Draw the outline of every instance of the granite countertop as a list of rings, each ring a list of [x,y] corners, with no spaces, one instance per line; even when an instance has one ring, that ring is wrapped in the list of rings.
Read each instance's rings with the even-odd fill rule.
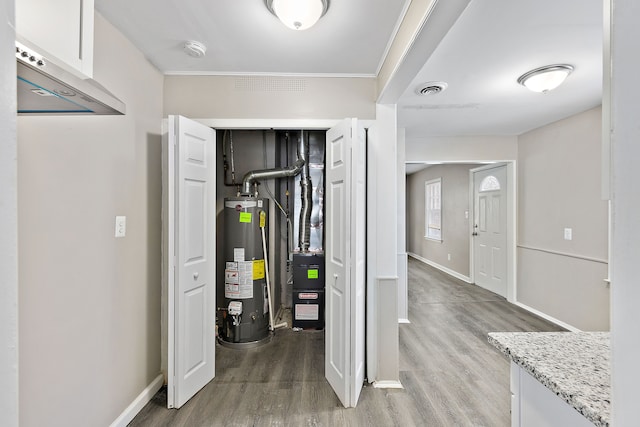
[[[489,342],[558,396],[565,401],[597,426],[610,426],[610,335],[606,332],[494,332],[489,334]]]

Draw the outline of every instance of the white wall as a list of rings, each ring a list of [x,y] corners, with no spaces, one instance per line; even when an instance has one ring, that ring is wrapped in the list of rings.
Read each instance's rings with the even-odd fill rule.
[[[369,133],[367,165],[367,285],[370,290],[367,294],[368,301],[367,318],[367,359],[368,379],[380,384],[387,383],[397,384],[399,380],[399,353],[398,302],[397,227],[397,198],[398,180],[396,159],[397,153],[397,140],[396,105],[377,105],[376,106],[376,125]]]
[[[239,76],[166,76],[164,87],[164,115],[177,114],[192,118],[241,119],[342,119],[348,117],[356,117],[360,119],[375,119],[375,78],[325,78],[303,77]]]
[[[447,164],[432,166],[408,176],[407,195],[409,207],[407,214],[407,221],[410,232],[407,240],[409,252],[438,266],[446,271],[456,273],[458,277],[468,281],[470,276],[470,238],[469,219],[465,217],[465,210],[471,215],[469,179],[469,169],[479,166],[476,164]],[[425,182],[441,178],[442,208],[442,242],[425,239]]]
[[[96,14],[95,31],[94,78],[123,100],[127,107],[126,116],[20,117],[18,121],[20,324],[20,422],[21,426],[70,425],[110,425],[160,373],[161,169],[161,136],[163,76],[114,28],[100,16]],[[114,239],[114,219],[116,215],[127,215],[127,236]]]
[[[432,137],[424,138],[407,135],[406,140],[406,162],[430,162],[434,161],[449,162],[492,161],[503,160],[517,160],[517,136],[490,136]]]
[[[15,44],[15,25],[14,0],[1,0],[0,5],[0,54],[3,59],[0,63],[0,90],[2,94],[2,101],[0,105],[0,166],[0,248],[0,385],[0,425],[13,427],[18,425],[18,300],[17,191],[16,98]]]
[[[638,267],[640,260],[640,228],[638,222],[638,213],[640,209],[640,192],[638,188],[638,160],[640,156],[640,128],[638,124],[638,100],[640,96],[640,87],[637,81],[637,71],[640,66],[640,58],[638,54],[638,42],[640,34],[637,18],[640,12],[640,6],[636,0],[616,0],[612,13],[612,80],[611,93],[612,109],[611,113],[613,129],[612,139],[613,167],[613,219],[612,266],[611,270],[612,288],[612,425],[619,427],[630,427],[638,424],[638,397],[637,390],[640,383],[640,342],[638,328],[640,322],[638,274]]]
[[[407,236],[406,211],[407,204],[406,197],[406,185],[407,181],[406,177],[405,160],[405,129],[398,129],[397,143],[397,147],[396,151],[397,159],[396,165],[397,169],[397,227],[396,229],[398,242],[397,247],[398,252],[397,257],[398,281],[398,319],[400,323],[406,323],[409,321],[408,316],[408,261],[406,237]]]
[[[601,110],[599,107],[526,133],[518,138],[518,255],[517,301],[582,330],[609,330],[609,289],[604,280],[608,278],[608,205],[600,197],[601,145]],[[564,240],[564,228],[572,228],[572,240]]]

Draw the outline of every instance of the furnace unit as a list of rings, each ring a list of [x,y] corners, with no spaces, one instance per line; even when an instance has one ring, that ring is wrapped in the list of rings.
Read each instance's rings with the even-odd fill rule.
[[[305,329],[324,329],[324,307],[325,267],[323,254],[303,253],[298,253],[293,255],[293,327]]]
[[[296,205],[299,220],[296,224],[298,233],[298,245],[297,252],[293,254],[292,264],[293,278],[292,324],[293,328],[310,329],[324,329],[324,315],[325,263],[323,250],[324,234],[323,220],[324,198],[324,144],[317,140],[311,143],[307,132],[307,139],[302,131],[299,152],[299,156],[305,163],[298,178],[300,196]]]

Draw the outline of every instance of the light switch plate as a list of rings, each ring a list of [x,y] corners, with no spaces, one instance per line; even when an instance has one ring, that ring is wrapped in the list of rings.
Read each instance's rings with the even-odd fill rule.
[[[567,240],[572,240],[572,229],[570,228],[564,228],[564,239]]]
[[[115,237],[125,237],[126,233],[126,216],[116,216],[115,221]]]

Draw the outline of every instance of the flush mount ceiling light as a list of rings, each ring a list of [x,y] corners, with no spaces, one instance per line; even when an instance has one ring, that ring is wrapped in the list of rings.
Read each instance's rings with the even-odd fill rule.
[[[518,78],[518,83],[526,87],[532,91],[545,93],[558,87],[574,69],[573,66],[565,64],[557,64],[542,67],[529,71]]]
[[[430,82],[422,83],[415,88],[415,93],[418,95],[435,95],[440,93],[445,90],[448,86],[447,82],[437,81],[432,81]]]
[[[304,30],[313,26],[327,11],[329,7],[329,0],[265,0],[265,4],[269,11],[281,20],[282,23],[288,27],[295,30]]]
[[[206,52],[206,47],[204,44],[197,41],[186,41],[183,46],[184,52],[188,55],[195,58],[201,58],[205,56]]]

